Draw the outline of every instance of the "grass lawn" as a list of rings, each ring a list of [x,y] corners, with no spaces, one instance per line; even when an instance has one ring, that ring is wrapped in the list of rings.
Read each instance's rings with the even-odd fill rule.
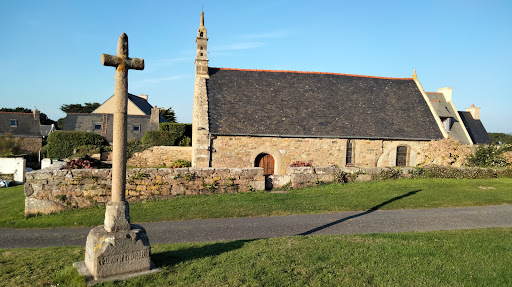
[[[283,194],[274,194],[262,192],[181,197],[167,200],[156,200],[143,203],[130,203],[131,222],[138,222],[235,217],[273,216],[277,215],[359,211],[367,210],[372,208],[379,209],[428,208],[459,206],[471,206],[512,204],[512,178],[500,178],[498,179],[406,179],[345,184],[333,184],[293,190]],[[24,203],[23,186],[0,189],[0,227],[37,227],[82,226],[94,226],[103,224],[105,208],[101,207],[70,210],[56,214],[24,218]]]
[[[205,243],[153,245],[152,260],[163,270],[159,273],[132,279],[126,282],[108,282],[97,286],[512,286],[512,228],[494,228],[488,229],[385,234],[313,236],[299,236],[268,239]],[[84,286],[83,280],[72,266],[73,262],[84,260],[84,247],[25,249],[0,249],[0,286]]]

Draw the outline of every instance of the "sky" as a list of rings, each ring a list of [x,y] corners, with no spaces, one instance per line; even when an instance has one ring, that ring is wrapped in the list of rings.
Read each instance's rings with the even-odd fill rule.
[[[165,1],[42,1],[2,0],[0,4],[0,26],[2,30],[0,52],[2,56],[0,72],[0,107],[13,108],[17,107],[36,108],[54,120],[66,116],[60,109],[63,104],[103,103],[113,94],[115,68],[101,65],[101,53],[115,54],[118,37],[124,32],[129,36],[129,57],[145,59],[144,71],[129,70],[129,92],[133,94],[147,94],[150,105],[167,108],[172,106],[179,122],[192,123],[195,43],[202,8],[205,14],[205,23],[208,33],[208,55],[210,67],[327,72],[401,78],[411,77],[415,69],[425,91],[434,92],[441,87],[452,87],[455,107],[461,111],[473,104],[481,109],[481,119],[488,132],[512,133],[512,1],[475,0],[389,1],[297,1],[213,1],[209,0]]]

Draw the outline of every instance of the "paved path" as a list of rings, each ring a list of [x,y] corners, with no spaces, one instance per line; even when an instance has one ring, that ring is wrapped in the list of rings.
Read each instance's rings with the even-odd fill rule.
[[[264,238],[299,235],[334,234],[383,233],[398,232],[465,229],[495,227],[512,227],[512,205],[500,205],[496,206],[453,208],[387,210],[370,210],[362,212],[350,212],[309,215],[297,215],[270,217],[236,218],[141,223],[147,231],[151,244],[185,242],[215,241]],[[85,246],[87,235],[91,228],[87,228],[23,229],[0,228],[0,248],[13,248],[59,246]]]

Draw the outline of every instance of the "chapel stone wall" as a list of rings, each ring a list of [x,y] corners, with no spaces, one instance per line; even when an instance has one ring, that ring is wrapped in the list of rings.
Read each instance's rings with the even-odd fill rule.
[[[211,157],[213,167],[235,167],[242,168],[254,166],[256,157],[263,152],[269,154],[275,159],[275,174],[282,175],[288,173],[288,168],[292,162],[297,161],[310,163],[314,166],[346,166],[346,159],[347,139],[319,138],[289,138],[234,136],[218,136],[213,138]],[[417,154],[422,146],[428,142],[414,141],[358,140],[354,140],[354,165],[358,167],[377,167],[396,166],[396,150],[399,145],[408,146],[409,154],[408,166],[415,166]]]

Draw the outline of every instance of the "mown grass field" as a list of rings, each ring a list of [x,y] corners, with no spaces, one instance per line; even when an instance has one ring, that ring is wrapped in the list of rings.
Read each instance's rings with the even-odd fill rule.
[[[406,179],[345,184],[333,184],[293,190],[283,194],[275,194],[267,192],[260,192],[233,194],[224,194],[182,197],[166,200],[154,200],[143,203],[129,203],[132,223],[156,221],[237,217],[272,216],[280,215],[321,213],[368,210],[376,206],[381,209],[428,208],[462,206],[474,206],[512,204],[512,178],[499,178],[497,179]],[[0,227],[33,228],[77,226],[94,226],[103,224],[105,208],[101,207],[82,209],[74,209],[56,214],[36,216],[28,218],[24,218],[24,203],[23,186],[0,189]]]
[[[512,228],[494,228],[490,229],[385,234],[313,236],[299,236],[269,239],[223,242],[153,245],[152,259],[162,272],[121,282],[108,282],[96,286],[512,286]],[[73,262],[84,260],[84,247],[66,247],[62,248],[14,249],[0,249],[0,286],[85,286],[84,281],[72,266]]]

